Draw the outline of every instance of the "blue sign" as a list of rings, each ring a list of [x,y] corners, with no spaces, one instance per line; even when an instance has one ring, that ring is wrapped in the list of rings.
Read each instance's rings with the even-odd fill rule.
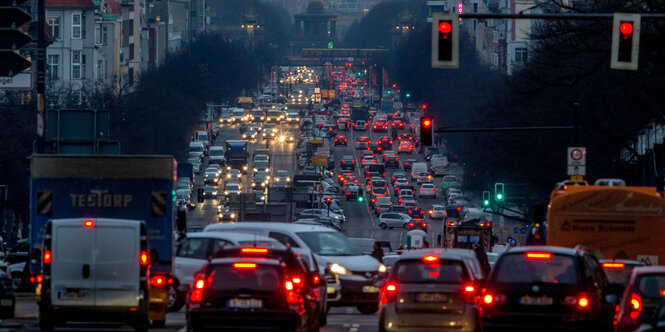
[[[518,227],[514,227],[513,229],[513,233],[518,234],[520,233],[520,228]]]
[[[517,242],[517,240],[513,238],[511,238],[508,240],[511,245],[512,246],[514,247],[518,245]]]
[[[522,234],[526,234],[527,232],[527,231],[526,227],[524,227],[520,229],[520,233]]]

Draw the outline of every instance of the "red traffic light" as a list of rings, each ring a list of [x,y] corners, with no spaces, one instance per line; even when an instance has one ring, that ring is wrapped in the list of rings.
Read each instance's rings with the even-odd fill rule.
[[[621,22],[619,29],[622,35],[628,35],[632,33],[633,31],[633,24],[630,22],[623,22],[622,24]]]
[[[432,126],[431,125],[431,120],[428,119],[424,119],[423,122],[423,126],[428,127]]]
[[[450,23],[447,21],[442,21],[439,23],[438,30],[439,32],[444,33],[446,34],[451,32],[452,31],[452,27]]]

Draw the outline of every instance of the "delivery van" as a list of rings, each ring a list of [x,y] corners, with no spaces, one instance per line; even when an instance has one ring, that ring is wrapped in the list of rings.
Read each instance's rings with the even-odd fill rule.
[[[38,285],[36,293],[40,300],[39,316],[41,331],[51,331],[54,327],[76,322],[113,323],[120,323],[132,325],[136,331],[147,331],[149,326],[148,313],[148,276],[149,256],[146,226],[143,221],[134,220],[98,218],[94,219],[72,218],[70,219],[51,219],[45,226],[42,257],[42,282]]]

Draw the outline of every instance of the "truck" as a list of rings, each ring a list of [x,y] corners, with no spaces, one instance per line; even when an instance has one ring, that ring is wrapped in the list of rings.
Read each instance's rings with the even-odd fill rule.
[[[254,106],[253,100],[252,97],[247,97],[241,96],[236,99],[236,105],[238,108],[242,108],[247,110],[250,111]]]
[[[168,309],[169,291],[166,280],[172,280],[174,255],[175,198],[177,163],[172,156],[114,155],[45,155],[35,154],[30,157],[30,246],[31,250],[30,273],[38,282],[45,271],[42,263],[48,259],[44,248],[46,225],[64,220],[79,219],[137,220],[143,222],[147,228],[148,250],[142,260],[149,260],[150,281],[147,296],[148,316],[155,326],[164,326]],[[41,308],[49,307],[49,301],[57,299],[54,294],[49,294],[49,288],[36,283],[36,299]],[[93,282],[103,283],[105,279],[92,267],[87,269],[89,277]],[[98,296],[103,293],[108,295],[111,290],[97,289]],[[86,267],[84,263],[83,272],[85,277]],[[54,308],[67,309],[62,305]]]
[[[444,239],[443,244],[444,248],[455,248],[472,249],[473,242],[481,244],[483,248],[489,252],[492,252],[492,222],[482,217],[467,219],[459,221],[454,221],[448,220],[443,223],[443,231]]]
[[[190,182],[194,183],[195,179],[195,175],[194,168],[193,164],[192,164],[188,162],[177,163],[177,177],[180,178],[189,178]]]
[[[592,186],[585,182],[576,182],[564,181],[557,184],[550,197],[545,236],[546,244],[571,248],[580,245],[592,251],[600,259],[627,259],[644,261],[648,265],[662,265],[665,258],[665,250],[662,235],[665,231],[665,195],[656,187],[627,186],[622,179],[599,179]]]
[[[225,157],[227,166],[227,170],[236,169],[240,170],[243,174],[247,174],[248,168],[248,161],[249,153],[247,147],[249,143],[245,140],[227,140],[226,142]]]

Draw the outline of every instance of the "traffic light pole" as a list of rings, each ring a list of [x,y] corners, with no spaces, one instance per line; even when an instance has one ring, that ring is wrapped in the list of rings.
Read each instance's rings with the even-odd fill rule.
[[[38,0],[38,11],[37,54],[37,106],[38,110],[37,121],[37,135],[41,138],[45,137],[45,81],[46,47],[47,47],[45,31],[45,23],[46,19],[45,10],[45,0]]]
[[[508,13],[504,14],[482,13],[464,13],[459,14],[459,18],[466,19],[540,19],[559,20],[563,19],[576,20],[586,20],[609,19],[613,19],[615,13],[600,13],[578,14],[532,14]],[[640,15],[642,19],[665,19],[665,13],[660,13],[656,14],[652,13],[641,13]]]

